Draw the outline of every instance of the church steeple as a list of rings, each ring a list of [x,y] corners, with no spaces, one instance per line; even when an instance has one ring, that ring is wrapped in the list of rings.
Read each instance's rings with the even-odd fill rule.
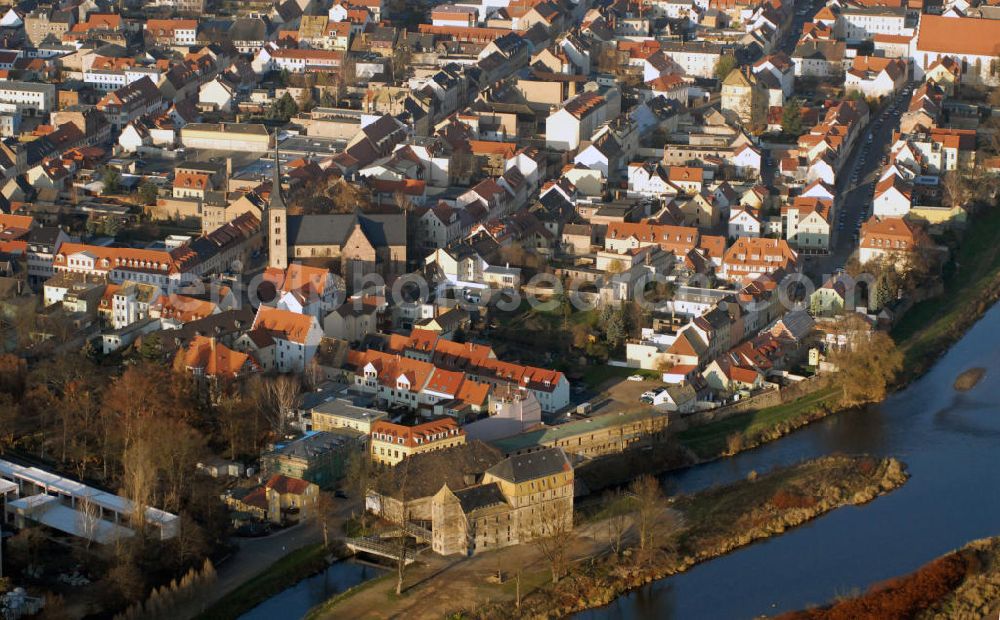
[[[281,175],[279,155],[277,136],[276,136],[273,156],[274,161],[272,185],[269,202],[269,209],[285,209],[286,207],[281,191]]]
[[[268,206],[266,211],[268,254],[268,267],[278,268],[283,270],[287,268],[289,251],[287,241],[287,209],[281,191],[281,177],[277,135],[275,133],[274,166],[272,184]]]

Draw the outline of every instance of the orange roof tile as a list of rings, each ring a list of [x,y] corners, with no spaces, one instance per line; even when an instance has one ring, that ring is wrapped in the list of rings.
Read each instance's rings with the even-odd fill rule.
[[[221,343],[215,342],[214,338],[199,335],[194,337],[186,348],[178,351],[178,356],[182,356],[184,366],[189,369],[199,368],[205,375],[210,377],[223,376],[229,378],[234,378],[244,371],[247,367],[257,368],[256,361],[246,353],[232,350]]]
[[[957,18],[926,14],[922,14],[917,41],[917,50],[953,54],[977,55],[995,57],[1000,55],[1000,20],[969,18]]]
[[[301,344],[305,344],[315,319],[310,316],[266,306],[260,306],[252,329],[262,328],[284,335],[287,340]]]
[[[381,420],[374,422],[371,427],[371,436],[374,441],[389,441],[394,444],[404,445],[410,448],[447,439],[465,434],[453,418],[443,418],[438,420],[427,422],[413,426],[406,426]]]

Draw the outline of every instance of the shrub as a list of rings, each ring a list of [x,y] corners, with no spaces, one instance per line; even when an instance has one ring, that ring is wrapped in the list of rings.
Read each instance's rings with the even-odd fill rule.
[[[813,506],[816,502],[816,498],[812,496],[804,494],[796,490],[784,489],[779,489],[770,500],[773,507],[779,510],[784,510],[806,508]]]

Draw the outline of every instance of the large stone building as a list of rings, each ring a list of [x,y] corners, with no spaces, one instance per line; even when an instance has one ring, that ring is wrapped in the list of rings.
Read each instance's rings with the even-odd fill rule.
[[[454,490],[445,483],[432,500],[432,549],[442,555],[462,554],[469,555],[497,548],[524,543],[541,536],[551,536],[569,532],[573,525],[574,474],[572,465],[561,448],[548,448],[540,451],[508,457],[486,471],[480,484]]]

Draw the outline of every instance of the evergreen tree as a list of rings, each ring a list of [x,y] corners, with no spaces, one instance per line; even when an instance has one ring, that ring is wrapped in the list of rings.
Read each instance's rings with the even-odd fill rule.
[[[105,195],[109,195],[118,193],[121,187],[121,175],[115,168],[105,167],[102,172],[102,176],[101,177],[103,186],[101,191]]]
[[[801,104],[797,99],[793,99],[786,103],[782,113],[782,131],[789,136],[799,137],[803,132],[801,113]]]
[[[141,184],[138,190],[139,198],[144,205],[155,205],[158,195],[158,189],[156,185],[150,181],[146,181]]]

